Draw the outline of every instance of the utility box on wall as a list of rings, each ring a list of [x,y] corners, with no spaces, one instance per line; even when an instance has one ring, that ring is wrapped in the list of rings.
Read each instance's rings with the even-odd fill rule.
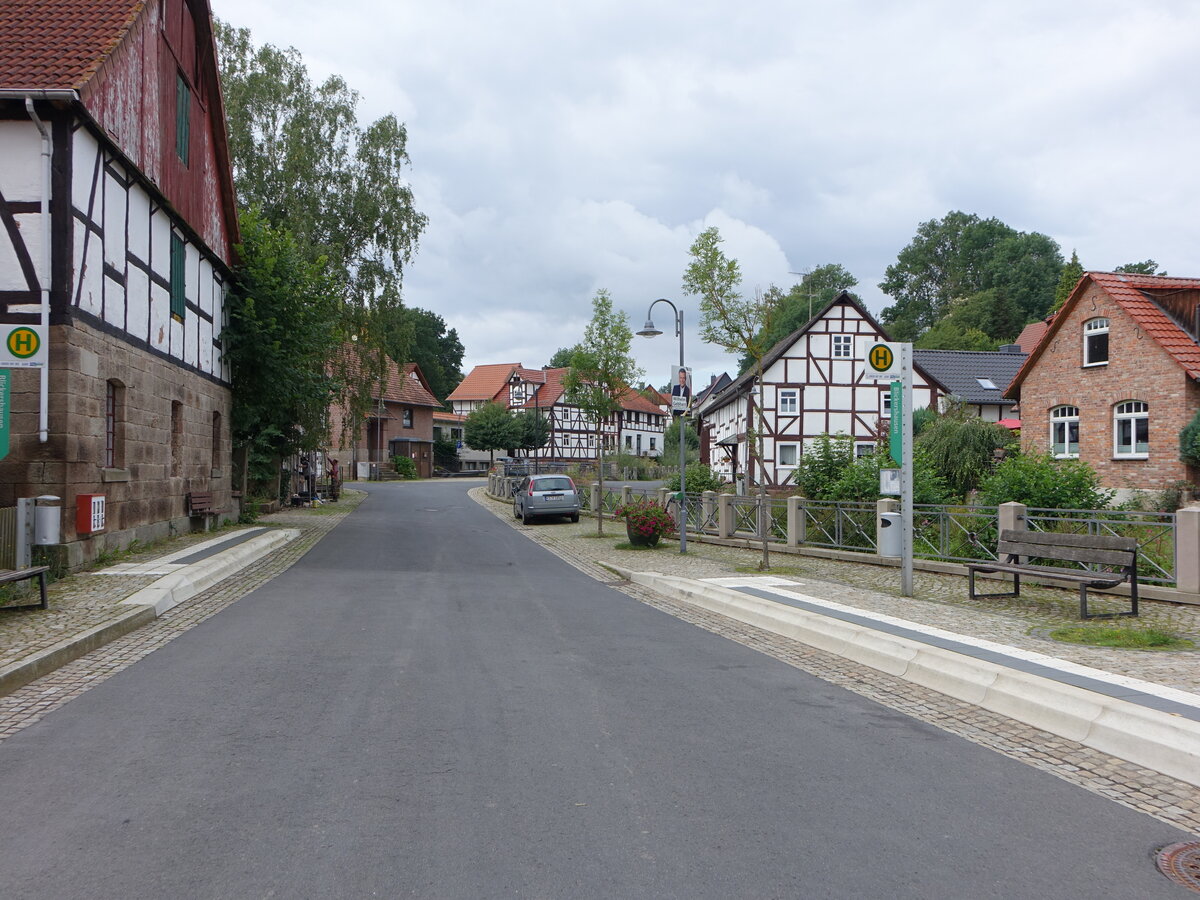
[[[78,494],[77,498],[75,530],[78,536],[86,536],[102,532],[106,529],[106,506],[104,494]]]

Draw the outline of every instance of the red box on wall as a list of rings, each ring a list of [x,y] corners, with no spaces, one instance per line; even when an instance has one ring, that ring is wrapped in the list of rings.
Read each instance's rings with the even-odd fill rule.
[[[75,530],[78,535],[88,535],[103,532],[106,526],[106,494],[78,494],[77,498]]]

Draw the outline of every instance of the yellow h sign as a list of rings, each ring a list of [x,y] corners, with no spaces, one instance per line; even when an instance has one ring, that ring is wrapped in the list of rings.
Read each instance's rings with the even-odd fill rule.
[[[8,327],[8,331],[0,331],[3,341],[0,345],[0,368],[32,368],[44,366],[46,359],[46,349],[45,330],[42,326],[18,325]]]
[[[877,371],[883,372],[889,370],[893,366],[894,360],[894,355],[890,347],[884,344],[876,344],[871,348],[868,363]]]

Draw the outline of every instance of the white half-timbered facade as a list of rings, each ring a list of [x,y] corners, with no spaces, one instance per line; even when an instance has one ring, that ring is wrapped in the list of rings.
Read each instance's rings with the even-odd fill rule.
[[[858,454],[870,453],[886,433],[891,415],[889,383],[865,378],[864,345],[887,338],[882,328],[853,297],[844,291],[807,325],[779,342],[764,358],[762,405],[760,412],[758,385],[752,372],[745,373],[726,388],[704,399],[697,408],[702,460],[731,481],[745,475],[751,454],[747,435],[754,430],[763,435],[763,470],[754,472],[754,481],[774,487],[786,486],[804,451],[806,444],[821,434],[845,434],[853,437]],[[944,389],[915,366],[913,409],[935,405]]]
[[[233,515],[229,372],[220,347],[237,225],[208,0],[65,0],[54,4],[21,4],[13,11],[0,6],[0,33],[24,35],[5,49],[0,70],[0,323],[37,324],[47,297],[50,347],[45,432],[39,428],[42,404],[38,372],[17,371],[13,386],[13,449],[0,466],[0,506],[20,497],[51,493],[64,499],[63,532],[68,564],[75,565],[113,547],[208,523],[189,515],[188,494],[209,494],[212,508]],[[105,528],[92,534],[75,531],[77,496],[105,496]],[[49,179],[43,179],[43,153],[50,155]]]

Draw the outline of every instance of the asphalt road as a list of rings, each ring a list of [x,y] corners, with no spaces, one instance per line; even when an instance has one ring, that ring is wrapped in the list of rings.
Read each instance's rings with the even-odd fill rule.
[[[584,898],[1184,898],[1192,895],[1155,872],[1151,852],[1186,836],[1171,827],[826,683],[635,601],[588,579],[470,501],[463,483],[376,485],[366,503],[287,573],[0,745],[0,896],[7,898],[273,897]]]

